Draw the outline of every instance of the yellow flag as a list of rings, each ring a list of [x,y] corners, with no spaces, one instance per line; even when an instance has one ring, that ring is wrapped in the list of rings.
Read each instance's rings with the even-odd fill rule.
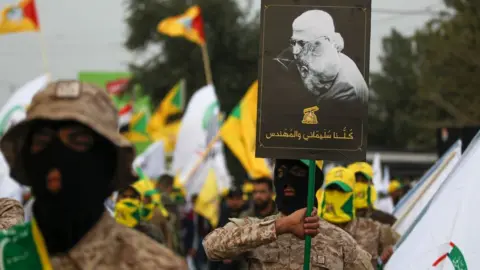
[[[225,143],[241,163],[251,178],[271,177],[272,173],[267,164],[265,159],[257,158],[255,156],[255,144],[256,122],[257,101],[258,81],[255,81],[251,86],[239,104],[234,109],[221,128],[221,137]]]

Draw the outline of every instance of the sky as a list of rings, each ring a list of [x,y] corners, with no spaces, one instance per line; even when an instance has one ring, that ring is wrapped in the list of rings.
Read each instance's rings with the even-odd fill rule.
[[[4,104],[13,91],[34,78],[48,71],[55,78],[69,79],[76,78],[79,71],[126,71],[129,63],[134,57],[122,47],[127,33],[124,21],[125,9],[122,0],[63,0],[59,1],[45,0],[36,0],[39,15],[41,23],[42,33],[25,33],[0,36],[0,104]],[[442,0],[373,0],[370,65],[372,71],[380,70],[380,65],[377,59],[382,54],[381,43],[382,37],[389,34],[393,27],[407,35],[411,34],[425,23],[432,16],[427,14],[415,15],[390,14],[381,11],[386,9],[395,11],[436,9],[443,8]],[[6,5],[15,3],[20,0],[0,0],[0,9]],[[252,0],[252,8],[260,8],[260,0]],[[247,3],[247,0],[238,0],[242,3]]]

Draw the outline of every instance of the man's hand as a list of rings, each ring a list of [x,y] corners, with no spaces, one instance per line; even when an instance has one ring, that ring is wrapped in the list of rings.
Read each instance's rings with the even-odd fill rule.
[[[382,264],[386,264],[390,258],[393,254],[393,247],[389,247],[385,249],[384,249],[381,256],[381,261],[384,263]]]
[[[192,257],[192,258],[195,257],[197,252],[196,249],[192,248],[188,250],[188,255]]]
[[[276,221],[276,227],[277,235],[288,233],[293,233],[297,238],[304,239],[305,235],[309,235],[313,237],[319,233],[319,218],[317,214],[317,210],[318,209],[314,208],[310,217],[306,217],[306,208],[298,210],[288,216],[281,218]]]

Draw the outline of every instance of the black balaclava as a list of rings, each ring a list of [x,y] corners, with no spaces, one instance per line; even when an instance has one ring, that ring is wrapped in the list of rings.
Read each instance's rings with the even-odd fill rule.
[[[44,237],[49,254],[63,253],[67,252],[77,244],[81,239],[99,220],[104,212],[104,201],[113,191],[112,181],[116,167],[117,159],[116,149],[112,143],[105,138],[93,132],[93,145],[84,152],[75,151],[63,143],[58,136],[59,128],[75,125],[85,126],[73,121],[42,121],[35,122],[31,131],[46,127],[56,131],[56,135],[40,152],[32,153],[30,147],[32,140],[32,133],[28,136],[27,141],[22,153],[24,158],[25,166],[35,200],[33,208],[34,217]],[[47,188],[47,176],[52,169],[57,169],[61,175],[61,189],[54,193]]]
[[[300,209],[307,207],[308,189],[308,166],[299,160],[293,160],[277,159],[275,165],[274,182],[276,193],[276,197],[275,201],[278,209],[283,214],[288,215]],[[323,172],[317,167],[316,173],[315,192],[320,189],[323,183]],[[289,197],[284,196],[284,190],[287,185],[291,186],[295,191],[295,196]]]

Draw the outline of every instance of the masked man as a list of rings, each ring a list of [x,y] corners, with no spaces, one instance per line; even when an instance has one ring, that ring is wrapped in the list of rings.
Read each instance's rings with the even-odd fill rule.
[[[359,162],[349,165],[348,167],[355,175],[356,182],[355,187],[354,205],[356,210],[356,216],[359,217],[370,218],[381,223],[386,224],[391,226],[396,222],[396,218],[390,214],[374,208],[374,204],[377,198],[377,193],[374,186],[372,182],[373,174],[373,168],[368,163],[364,162]]]
[[[119,194],[117,202],[115,206],[114,216],[117,222],[126,226],[137,230],[144,233],[158,242],[165,244],[165,236],[161,228],[155,226],[149,222],[149,218],[153,212],[150,208],[146,198],[146,191],[150,188],[142,182],[145,181],[138,181],[121,192]]]
[[[368,99],[368,87],[361,73],[356,65],[349,57],[342,53],[344,46],[344,42],[342,37],[339,33],[335,32],[334,22],[330,14],[321,10],[309,10],[302,14],[293,21],[292,28],[292,35],[290,41],[290,48],[286,49],[275,59],[290,72],[295,72],[298,74],[292,73],[301,81],[308,92],[317,98],[317,102],[328,100],[329,101],[354,102],[366,103]]]
[[[400,237],[390,226],[382,224],[371,219],[360,218],[356,218],[355,213],[354,201],[355,181],[354,173],[349,169],[342,167],[336,167],[329,171],[325,179],[325,183],[323,199],[321,207],[321,217],[327,221],[343,229],[351,235],[357,242],[362,247],[372,256],[372,264],[374,267],[385,264],[390,256],[393,247]]]
[[[207,255],[212,260],[224,260],[234,258],[241,255],[245,257],[249,269],[303,269],[304,255],[304,238],[306,234],[312,236],[311,270],[332,269],[338,270],[347,269],[356,270],[373,269],[370,260],[370,256],[344,231],[320,219],[315,210],[310,217],[305,217],[306,213],[308,186],[308,168],[306,164],[297,160],[276,160],[274,175],[274,183],[277,193],[275,200],[280,213],[263,219],[251,217],[240,219],[230,219],[229,223],[222,228],[218,228],[208,235],[203,242]],[[323,181],[323,174],[317,167],[316,176],[316,189],[320,188]]]
[[[273,199],[274,195],[273,184],[273,180],[268,178],[261,178],[252,181],[253,187],[253,207],[241,213],[240,217],[256,217],[262,219],[272,215],[277,214],[277,209],[275,203]]]
[[[18,254],[4,253],[2,260],[14,269],[94,269],[186,269],[184,261],[178,258],[170,251],[143,234],[117,223],[104,209],[104,200],[115,190],[121,190],[129,186],[135,179],[131,168],[134,152],[131,144],[118,133],[118,114],[106,91],[93,85],[76,81],[59,81],[50,84],[34,96],[28,110],[26,119],[13,127],[5,134],[0,143],[1,150],[10,166],[12,178],[24,185],[30,185],[35,198],[33,209],[33,221],[26,230],[26,234],[19,234],[7,240],[16,241],[31,232],[33,238],[25,238],[24,242],[17,242],[15,250],[23,256],[20,260]],[[34,262],[42,264],[32,268],[32,255],[41,258]],[[14,234],[24,228],[14,227],[11,232],[4,237]],[[26,244],[28,239],[33,239],[35,249]]]

